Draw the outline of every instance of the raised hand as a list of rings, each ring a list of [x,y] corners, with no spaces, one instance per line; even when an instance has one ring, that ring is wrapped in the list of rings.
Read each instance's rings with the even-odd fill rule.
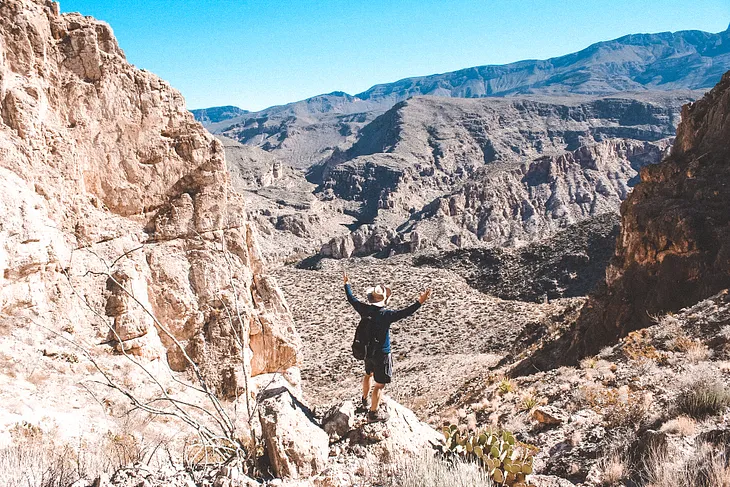
[[[349,277],[347,273],[347,271],[343,271],[343,280],[346,285],[349,281]]]
[[[426,300],[430,297],[431,291],[431,289],[428,289],[419,295],[418,300],[420,304],[424,304]]]

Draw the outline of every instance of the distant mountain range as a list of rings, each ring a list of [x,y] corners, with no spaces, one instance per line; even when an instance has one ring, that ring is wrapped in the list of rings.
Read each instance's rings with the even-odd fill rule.
[[[473,67],[447,73],[403,79],[392,83],[380,84],[354,96],[341,92],[319,95],[305,100],[250,113],[234,107],[217,107],[194,111],[195,116],[212,131],[222,133],[232,126],[250,119],[295,117],[319,120],[322,114],[347,114],[371,112],[382,113],[400,101],[419,95],[466,98],[497,97],[532,95],[607,94],[631,91],[697,89],[708,89],[717,83],[724,72],[730,69],[730,25],[728,30],[716,34],[700,31],[686,31],[629,35],[617,39],[594,44],[578,52],[545,60],[526,60],[504,65],[492,65]],[[266,137],[251,137],[247,134],[239,141],[264,146]]]
[[[235,106],[227,105],[228,106],[223,106],[192,110],[191,111],[196,119],[206,125],[227,120],[249,113],[249,111],[241,109]]]

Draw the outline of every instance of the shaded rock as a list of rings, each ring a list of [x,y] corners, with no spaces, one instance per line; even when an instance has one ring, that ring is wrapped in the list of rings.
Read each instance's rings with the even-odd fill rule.
[[[312,476],[320,472],[325,468],[329,451],[329,439],[327,433],[316,424],[310,411],[284,388],[268,389],[262,393],[261,408],[259,415],[267,453],[277,476],[298,479]]]
[[[730,286],[730,189],[730,167],[728,160],[730,149],[730,74],[726,73],[720,83],[700,101],[684,107],[672,154],[660,164],[642,168],[641,182],[622,206],[622,225],[614,257],[606,273],[606,286],[587,305],[574,334],[570,351],[564,358],[571,362],[583,355],[592,354],[633,330],[649,326],[653,316],[659,313],[679,310]]]
[[[323,415],[322,424],[325,431],[332,437],[341,437],[351,430],[355,422],[355,407],[352,401],[346,401],[342,403],[334,406]]]

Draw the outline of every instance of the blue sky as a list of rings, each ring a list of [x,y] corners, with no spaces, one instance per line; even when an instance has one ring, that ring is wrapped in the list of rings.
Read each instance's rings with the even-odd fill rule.
[[[642,0],[638,1],[536,0],[355,0],[209,0],[128,0],[124,1],[61,0],[62,12],[77,11],[109,22],[130,62],[159,75],[184,93],[189,109],[232,104],[252,111],[338,90],[356,94],[375,84],[415,76],[451,71],[477,65],[506,63],[524,59],[541,59],[574,52],[592,43],[634,33],[696,29],[714,32],[725,31],[730,21],[730,0]]]

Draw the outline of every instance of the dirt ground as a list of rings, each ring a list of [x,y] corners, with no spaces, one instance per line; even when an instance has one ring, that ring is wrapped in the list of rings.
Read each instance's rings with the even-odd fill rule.
[[[513,349],[520,334],[527,326],[536,327],[551,321],[551,317],[559,314],[573,301],[562,300],[549,304],[541,304],[502,300],[482,293],[469,286],[461,276],[447,270],[428,267],[412,267],[410,257],[400,256],[384,260],[369,258],[340,261],[323,260],[320,270],[304,270],[286,266],[276,271],[276,277],[285,294],[304,344],[302,355],[302,375],[305,398],[313,405],[323,405],[358,397],[364,364],[352,358],[350,347],[358,319],[357,314],[346,301],[341,273],[347,269],[356,296],[365,300],[365,288],[378,283],[386,284],[394,290],[389,307],[396,309],[410,305],[424,289],[431,288],[433,295],[416,314],[394,325],[391,330],[394,370],[393,382],[386,389],[387,394],[415,411],[424,420],[443,406],[450,395],[463,384],[488,375],[488,370]]]

